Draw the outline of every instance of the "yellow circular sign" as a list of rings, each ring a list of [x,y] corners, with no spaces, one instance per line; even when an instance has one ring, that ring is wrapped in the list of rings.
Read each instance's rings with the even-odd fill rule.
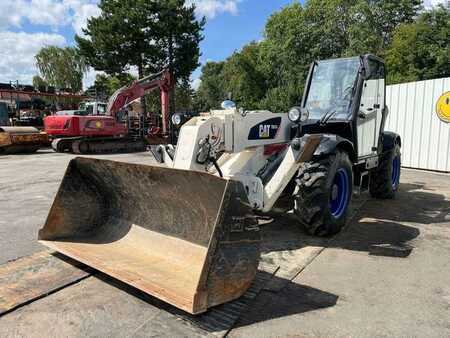
[[[447,123],[450,123],[450,91],[445,93],[439,98],[439,99],[436,106],[436,111],[438,115],[441,120]]]
[[[96,128],[100,128],[98,129],[102,128],[102,124],[101,121],[96,121]]]

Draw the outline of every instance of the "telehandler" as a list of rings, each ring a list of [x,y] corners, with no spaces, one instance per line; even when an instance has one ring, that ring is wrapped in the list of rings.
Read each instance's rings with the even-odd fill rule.
[[[385,67],[382,60],[371,54],[356,57],[314,62],[311,66],[300,107],[293,107],[288,113],[278,114],[267,111],[248,111],[237,109],[232,101],[224,102],[222,108],[193,118],[182,126],[177,146],[161,146],[153,151],[166,167],[129,164],[96,159],[76,158],[70,163],[45,225],[39,232],[40,241],[51,248],[91,266],[190,313],[199,314],[211,307],[240,297],[251,284],[258,267],[260,235],[257,220],[258,215],[271,212],[276,202],[287,196],[298,222],[312,234],[324,236],[336,234],[344,226],[354,186],[365,188],[376,198],[393,198],[399,186],[400,172],[400,136],[383,130],[388,111],[385,105]]]

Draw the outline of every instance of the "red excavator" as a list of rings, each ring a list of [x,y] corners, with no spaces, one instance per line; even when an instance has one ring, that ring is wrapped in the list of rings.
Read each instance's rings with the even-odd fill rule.
[[[157,138],[159,142],[169,136],[169,93],[173,83],[170,71],[165,70],[135,81],[131,85],[120,88],[110,97],[105,115],[94,115],[86,111],[71,111],[66,114],[49,116],[44,119],[45,131],[52,140],[52,148],[58,152],[72,152],[78,154],[86,154],[141,151],[145,151],[148,141],[141,129],[137,134],[130,124],[128,113],[124,107],[153,90],[160,89],[162,118],[158,125],[150,126],[148,136]]]

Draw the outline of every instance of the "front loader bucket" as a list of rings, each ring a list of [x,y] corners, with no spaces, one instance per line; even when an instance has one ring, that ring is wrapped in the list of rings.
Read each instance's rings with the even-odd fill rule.
[[[232,180],[227,180],[205,173],[84,158],[77,158],[71,161],[44,226],[39,232],[40,243],[99,270],[192,314],[204,312],[210,307],[235,299],[242,295],[250,285],[256,273],[259,259],[259,232],[253,222],[252,213],[242,184]]]

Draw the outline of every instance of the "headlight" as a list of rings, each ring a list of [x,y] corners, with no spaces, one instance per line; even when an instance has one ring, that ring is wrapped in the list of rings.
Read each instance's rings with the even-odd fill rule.
[[[294,107],[289,111],[288,116],[291,122],[298,122],[300,121],[301,113],[299,108],[298,107]]]
[[[182,122],[182,118],[180,114],[173,114],[171,118],[173,125],[177,126],[181,124]]]
[[[295,123],[299,122],[303,122],[307,120],[309,117],[309,113],[307,109],[306,108],[294,107],[289,111],[288,116],[290,120],[291,121]]]

